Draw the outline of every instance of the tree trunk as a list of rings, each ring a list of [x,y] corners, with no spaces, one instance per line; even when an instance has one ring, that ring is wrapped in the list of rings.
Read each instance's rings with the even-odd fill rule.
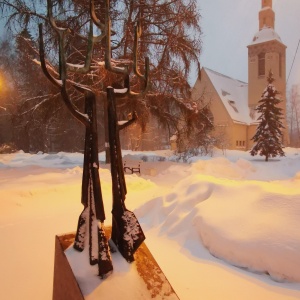
[[[107,102],[107,97],[103,97],[104,111],[104,123],[105,141],[105,150],[106,164],[110,164],[111,162],[110,156],[109,141],[108,124],[108,118],[107,113],[108,115]]]

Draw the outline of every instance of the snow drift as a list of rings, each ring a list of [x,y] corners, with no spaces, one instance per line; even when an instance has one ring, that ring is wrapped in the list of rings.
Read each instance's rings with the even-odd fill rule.
[[[146,243],[157,259],[178,295],[182,299],[198,299],[200,294],[207,299],[232,299],[243,294],[243,299],[300,299],[300,231],[300,151],[296,149],[285,149],[286,157],[265,162],[262,158],[253,158],[248,153],[237,151],[227,151],[226,157],[217,151],[214,157],[194,157],[188,165],[171,162],[177,159],[168,152],[150,153],[147,162],[142,162],[142,168],[156,168],[156,175],[126,175],[128,192],[127,205],[137,216],[147,237]],[[0,261],[2,268],[0,279],[3,284],[0,293],[0,299],[51,299],[53,263],[53,249],[54,235],[75,230],[79,213],[83,210],[80,201],[80,191],[83,155],[62,153],[30,155],[20,152],[15,154],[0,155],[0,196],[1,206],[0,217],[1,251]],[[111,181],[108,167],[101,164],[100,175],[108,225],[111,221]],[[134,153],[126,151],[135,159],[140,160],[148,153]],[[242,268],[229,269],[223,261]],[[275,281],[269,280],[266,274],[270,276]],[[99,157],[103,162],[103,153]],[[212,257],[202,246],[208,249]],[[216,280],[222,276],[222,282]],[[203,284],[199,285],[200,277]],[[155,155],[160,157],[159,162]],[[19,288],[15,289],[16,282]]]

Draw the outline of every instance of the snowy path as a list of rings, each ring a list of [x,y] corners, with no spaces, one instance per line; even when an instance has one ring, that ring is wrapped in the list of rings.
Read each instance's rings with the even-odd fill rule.
[[[255,299],[272,300],[285,300],[300,299],[300,286],[298,290],[294,289],[295,285],[291,284],[289,290],[286,284],[276,283],[266,276],[258,275],[231,266],[213,257],[204,248],[196,254],[190,253],[187,249],[189,245],[180,246],[177,242],[171,240],[165,236],[161,236],[158,229],[146,230],[147,238],[146,243],[160,265],[181,300],[198,300],[200,295],[205,295],[205,300],[236,299],[251,300]],[[37,219],[7,225],[0,228],[0,235],[5,242],[1,242],[1,250],[0,263],[1,267],[0,278],[1,285],[0,294],[0,299],[19,300],[30,300],[35,299],[52,300],[53,265],[54,259],[54,235],[62,231],[69,232],[73,230],[73,223],[62,225],[62,218],[50,217],[42,220]]]
[[[60,226],[56,219],[40,220],[22,221],[18,223],[4,226],[0,229],[1,241],[1,250],[0,263],[1,267],[0,278],[1,285],[0,292],[0,299],[6,299],[13,300],[22,299],[26,300],[33,299],[51,299],[52,291],[54,252],[54,236]]]
[[[160,235],[158,228],[146,231],[147,239],[147,245],[163,270],[165,274],[181,300],[197,300],[201,299],[210,300],[218,300],[222,299],[227,300],[285,300],[300,299],[300,284],[284,284],[275,282],[265,275],[258,275],[230,265],[210,255],[204,247],[195,253],[189,252],[188,248],[193,249],[195,245],[185,245],[181,246],[176,242],[164,235]]]
[[[193,165],[174,164],[154,177],[127,176],[128,195],[126,202],[129,209],[135,211],[139,218],[146,234],[146,243],[168,278],[181,300],[242,300],[281,300],[300,299],[300,283],[282,283],[276,282],[266,275],[260,275],[232,265],[212,256],[203,246],[199,237],[199,217],[203,217],[207,223],[200,223],[212,226],[209,233],[214,245],[225,245],[222,254],[231,255],[232,262],[236,257],[234,253],[228,252],[233,241],[238,246],[250,241],[250,245],[262,245],[259,234],[269,234],[271,239],[263,239],[264,254],[269,256],[272,262],[280,267],[272,251],[268,252],[269,240],[279,240],[274,249],[281,247],[282,253],[281,260],[291,262],[288,253],[296,253],[294,267],[298,273],[299,266],[300,190],[300,159],[299,150],[295,154],[291,149],[291,154],[280,161],[275,161],[267,165],[263,162],[247,160],[245,153],[234,152],[228,159],[223,157],[206,158]],[[50,300],[52,296],[54,253],[54,235],[63,233],[72,232],[76,229],[78,216],[82,209],[80,201],[81,170],[82,154],[38,155],[34,156],[20,153],[20,154],[0,156],[0,267],[0,299],[15,300]],[[109,171],[101,168],[100,173],[107,217],[106,224],[110,225],[111,188]],[[239,229],[235,224],[240,224],[243,219],[252,220],[243,225],[251,226],[256,224],[259,211],[264,230],[245,227],[246,231],[245,240],[240,240]],[[213,210],[218,201],[223,201],[222,214]],[[245,257],[255,257],[246,243]],[[245,201],[252,192],[257,197],[249,202]],[[219,244],[216,233],[223,235],[224,240]],[[277,225],[282,229],[282,234],[278,235]],[[237,218],[241,212],[245,213],[241,219]],[[260,185],[267,189],[261,193]],[[190,217],[197,217],[195,224]],[[199,182],[197,173],[202,174]],[[235,200],[233,193],[238,194]],[[290,234],[282,236],[286,231]],[[265,218],[265,212],[269,218]]]

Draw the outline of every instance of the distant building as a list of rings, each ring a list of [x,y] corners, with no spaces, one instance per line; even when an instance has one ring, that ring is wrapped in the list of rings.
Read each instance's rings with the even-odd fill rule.
[[[192,98],[195,100],[205,93],[206,98],[211,100],[211,109],[214,119],[214,123],[220,146],[230,149],[249,150],[253,143],[251,139],[256,132],[257,120],[255,113],[255,109],[267,84],[267,77],[270,69],[275,79],[274,85],[280,93],[279,97],[282,99],[281,107],[283,110],[284,116],[286,116],[286,47],[282,42],[279,36],[274,30],[275,18],[275,14],[272,8],[272,0],[262,0],[262,8],[259,13],[259,30],[248,47],[248,84],[211,70],[207,68],[202,68],[201,73],[201,80],[198,78],[192,90]],[[284,145],[288,144],[288,130],[286,129],[284,133]],[[286,120],[282,120],[286,128]]]

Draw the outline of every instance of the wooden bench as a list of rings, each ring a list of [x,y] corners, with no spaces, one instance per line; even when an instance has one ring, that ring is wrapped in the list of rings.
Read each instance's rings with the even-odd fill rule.
[[[132,174],[136,173],[141,174],[141,163],[140,161],[136,162],[137,161],[126,161],[126,159],[123,163],[123,169],[125,174]],[[137,164],[138,163],[138,166]]]

